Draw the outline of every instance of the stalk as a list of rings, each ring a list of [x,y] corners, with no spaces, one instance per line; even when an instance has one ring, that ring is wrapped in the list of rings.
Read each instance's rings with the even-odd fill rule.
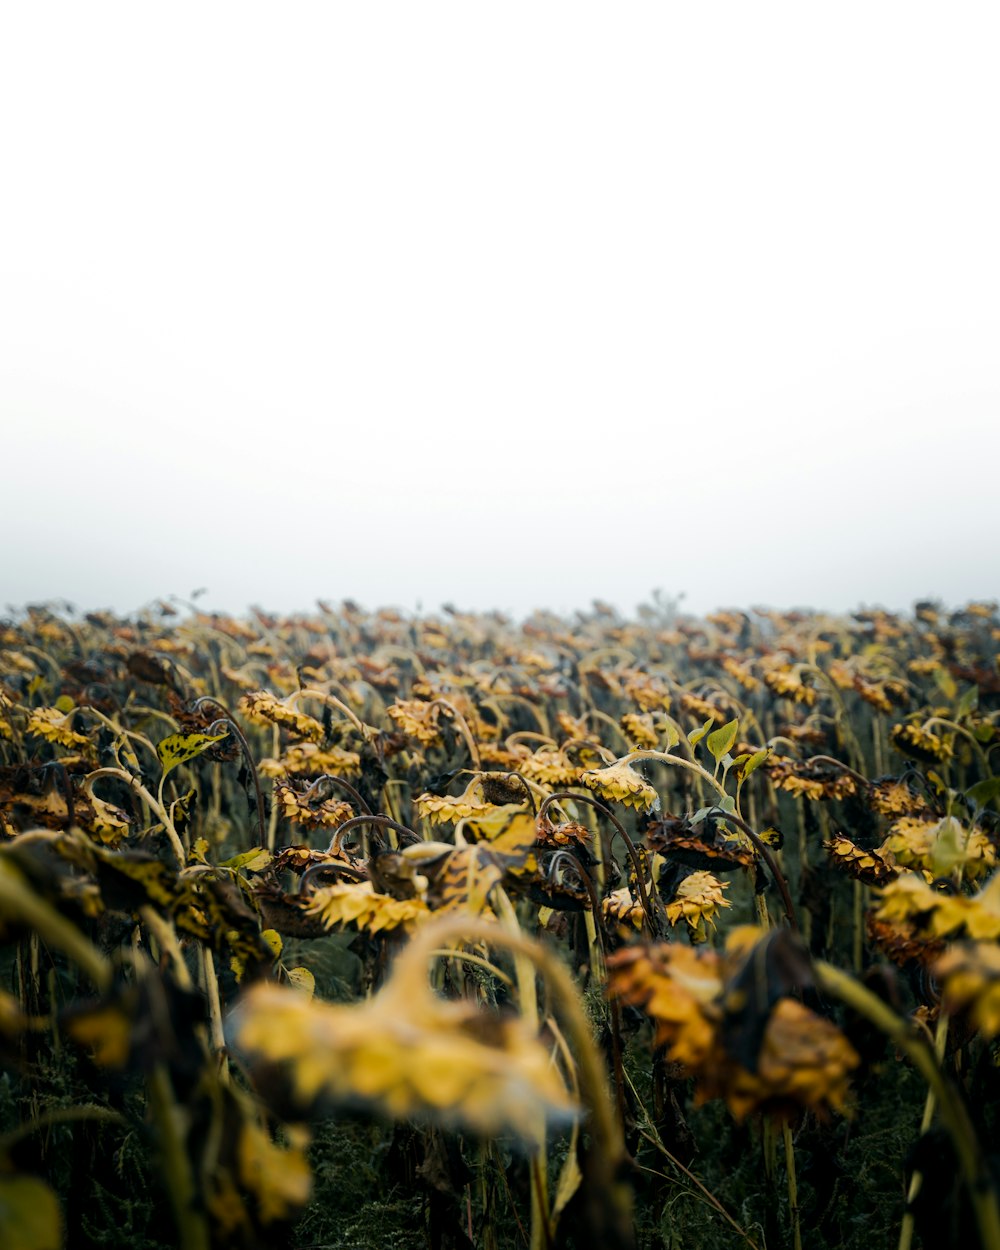
[[[904,1052],[925,1079],[939,1106],[942,1120],[952,1139],[962,1177],[970,1196],[983,1250],[1000,1250],[1000,1208],[976,1131],[960,1094],[943,1073],[933,1052],[923,1039],[914,1035],[908,1023],[871,992],[834,966],[818,961],[814,966],[818,988],[837,998],[866,1018]]]

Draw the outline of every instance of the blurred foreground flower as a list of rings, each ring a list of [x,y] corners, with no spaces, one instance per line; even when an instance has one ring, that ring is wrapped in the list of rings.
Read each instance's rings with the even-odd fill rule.
[[[696,1079],[699,1101],[722,1097],[738,1121],[757,1110],[789,1118],[801,1110],[845,1112],[850,1074],[860,1059],[839,1028],[788,995],[798,983],[785,969],[795,967],[799,954],[792,939],[774,933],[754,943],[755,930],[735,930],[725,957],[670,943],[622,950],[608,959],[612,997],[642,1008],[655,1025],[655,1044],[666,1047],[668,1059],[684,1066]]]
[[[1000,1034],[1000,947],[992,943],[953,944],[932,967],[935,977],[942,987],[942,999],[949,1012],[968,1012],[970,1022],[989,1040]]]
[[[492,1015],[465,1001],[446,1001],[431,990],[423,964],[427,952],[412,944],[398,958],[392,975],[370,1000],[351,1006],[326,1004],[274,984],[257,984],[246,993],[231,1019],[233,1044],[250,1057],[251,1065],[287,1065],[296,1100],[308,1107],[322,1096],[371,1108],[394,1118],[425,1117],[491,1137],[508,1130],[533,1141],[537,1136],[540,1112],[566,1120],[575,1110],[551,1054],[522,1018]]]

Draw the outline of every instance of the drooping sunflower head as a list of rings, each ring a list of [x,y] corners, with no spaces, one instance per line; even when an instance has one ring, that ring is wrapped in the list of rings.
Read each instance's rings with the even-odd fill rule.
[[[942,988],[942,999],[948,1010],[954,1013],[967,1013],[971,1024],[989,1040],[1000,1034],[1000,948],[994,941],[951,945],[933,966],[934,976]]]
[[[906,723],[893,726],[889,734],[894,746],[902,753],[924,763],[939,763],[947,761],[952,755],[952,745],[939,735],[915,723]]]
[[[604,767],[584,771],[579,778],[583,784],[603,798],[643,811],[653,810],[659,807],[659,797],[654,788],[629,765],[619,761]]]

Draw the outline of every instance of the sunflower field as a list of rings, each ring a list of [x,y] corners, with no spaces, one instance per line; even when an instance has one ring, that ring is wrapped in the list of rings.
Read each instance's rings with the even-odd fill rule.
[[[728,611],[697,619],[658,597],[627,620],[603,603],[570,619],[540,612],[524,621],[448,609],[428,617],[320,603],[314,615],[229,617],[165,601],[128,618],[33,606],[0,622],[0,1246],[7,1250],[56,1250],[63,1246],[222,1248],[722,1248],[1000,1247],[1000,617],[995,603],[917,604],[912,614]]]

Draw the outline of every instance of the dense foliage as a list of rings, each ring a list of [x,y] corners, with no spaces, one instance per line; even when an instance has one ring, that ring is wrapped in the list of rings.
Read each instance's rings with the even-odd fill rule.
[[[1000,1245],[995,1179],[1000,1011],[1000,780],[993,774],[1000,735],[1000,623],[995,604],[918,605],[913,615],[726,612],[695,620],[659,598],[627,621],[602,604],[570,621],[541,613],[518,625],[497,614],[424,617],[321,604],[316,616],[230,618],[163,603],[130,619],[33,607],[0,625],[0,1241],[9,1250],[79,1245],[266,1247],[736,1246],[813,1247]]]

